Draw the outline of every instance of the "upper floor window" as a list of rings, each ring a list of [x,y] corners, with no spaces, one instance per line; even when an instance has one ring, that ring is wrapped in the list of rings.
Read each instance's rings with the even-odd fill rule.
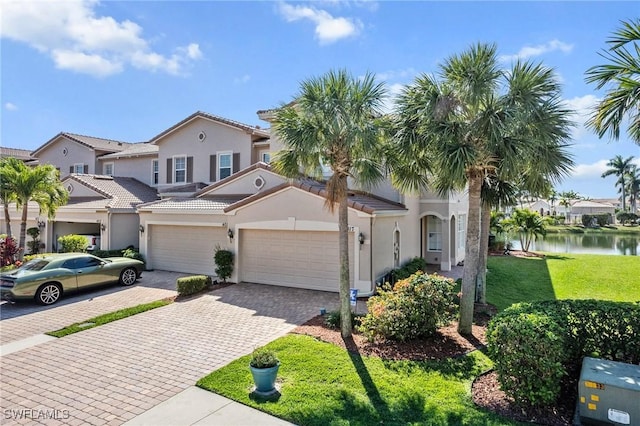
[[[159,163],[157,159],[156,160],[152,160],[152,180],[151,178],[152,185],[158,185],[159,181]]]
[[[427,228],[428,236],[427,240],[428,246],[428,251],[442,251],[442,221],[438,218],[434,216],[428,216],[427,223]]]
[[[218,172],[219,180],[223,179],[229,176],[231,176],[233,168],[233,156],[231,152],[227,153],[218,153]]]
[[[80,163],[77,163],[73,165],[73,173],[81,174],[84,173],[84,164]]]
[[[261,154],[261,161],[268,164],[270,163],[270,154],[269,152],[265,152]]]
[[[109,176],[113,176],[114,167],[114,163],[104,163],[103,168],[103,174]]]
[[[174,157],[174,183],[185,183],[186,179],[187,165],[186,156],[182,156],[178,157]]]

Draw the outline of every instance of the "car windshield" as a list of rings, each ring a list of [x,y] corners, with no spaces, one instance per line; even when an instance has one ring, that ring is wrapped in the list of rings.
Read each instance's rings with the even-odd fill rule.
[[[23,271],[24,270],[28,270],[37,271],[42,270],[45,266],[49,264],[49,261],[48,261],[44,259],[33,259],[22,266]]]

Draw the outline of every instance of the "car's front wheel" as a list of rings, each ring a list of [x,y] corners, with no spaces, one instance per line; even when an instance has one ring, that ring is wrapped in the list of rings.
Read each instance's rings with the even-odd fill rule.
[[[133,268],[126,268],[121,272],[120,277],[120,284],[124,286],[129,286],[135,283],[137,279],[137,273],[135,269]]]
[[[56,283],[48,283],[41,286],[38,290],[36,294],[36,301],[43,305],[50,305],[55,303],[61,298],[62,292],[60,285]]]

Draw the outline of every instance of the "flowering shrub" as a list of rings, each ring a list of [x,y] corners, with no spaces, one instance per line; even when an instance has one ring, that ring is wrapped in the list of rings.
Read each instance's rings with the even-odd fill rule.
[[[2,234],[0,237],[0,266],[8,266],[14,264],[15,257],[20,251],[16,242],[15,238]]]
[[[427,275],[422,272],[418,272],[403,280],[398,281],[390,291],[382,290],[377,295],[370,298],[367,303],[368,313],[362,320],[359,329],[368,339],[372,341],[379,337],[402,341],[410,340],[434,334],[438,326],[448,323],[451,319],[454,307],[453,300],[453,292],[454,284],[453,280],[437,275]]]

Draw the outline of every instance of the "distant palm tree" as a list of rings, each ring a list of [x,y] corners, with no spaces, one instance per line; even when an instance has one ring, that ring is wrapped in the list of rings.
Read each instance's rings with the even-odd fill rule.
[[[430,186],[443,197],[453,190],[467,189],[469,200],[467,219],[467,233],[458,331],[462,334],[471,334],[476,285],[480,257],[482,186],[486,178],[493,175],[506,182],[516,182],[527,168],[527,164],[535,164],[537,170],[530,169],[530,181],[553,181],[567,173],[573,163],[564,149],[571,125],[568,119],[570,112],[564,109],[560,96],[560,87],[552,71],[540,65],[518,61],[507,71],[500,68],[495,45],[477,44],[461,54],[450,57],[440,68],[440,78],[424,75],[418,77],[412,85],[405,88],[398,99],[396,112],[397,144],[410,152],[420,150],[431,158]]]
[[[631,166],[627,175],[626,183],[627,185],[627,190],[629,197],[631,208],[632,213],[638,214],[637,205],[638,199],[640,196],[640,168],[634,164]]]
[[[622,28],[618,29],[607,42],[610,46],[608,50],[602,51],[601,56],[611,63],[592,67],[586,72],[586,82],[595,84],[599,90],[606,85],[610,87],[587,123],[601,137],[608,132],[615,140],[619,139],[621,126],[625,120],[625,115],[629,120],[628,132],[631,138],[636,144],[640,145],[640,42],[640,19],[622,21]]]
[[[579,194],[572,190],[564,191],[559,194],[560,199],[559,204],[565,208],[565,223],[570,222],[570,218],[571,208],[573,200],[576,200],[580,198]]]
[[[368,74],[358,80],[343,70],[330,72],[318,78],[312,78],[302,82],[300,95],[292,103],[277,110],[275,115],[274,126],[275,132],[284,144],[284,149],[277,154],[272,164],[276,171],[290,177],[298,177],[301,169],[310,176],[323,177],[323,166],[328,166],[332,173],[327,183],[326,207],[332,212],[338,207],[338,216],[340,272],[341,332],[343,337],[349,337],[352,333],[349,293],[348,206],[348,179],[352,178],[361,186],[371,186],[383,179],[380,151],[382,124],[379,119],[386,91],[383,84],[375,82],[374,75]]]
[[[611,175],[615,175],[618,179],[616,183],[620,190],[622,198],[622,211],[626,211],[626,186],[627,176],[631,168],[634,157],[630,156],[624,160],[621,155],[616,155],[615,157],[607,162],[607,166],[611,167],[602,174],[602,179]]]
[[[506,220],[506,226],[509,231],[518,235],[523,252],[528,252],[530,247],[531,242],[535,241],[537,237],[546,235],[546,225],[543,217],[537,212],[532,211],[528,209],[515,209],[510,218]]]
[[[555,189],[551,189],[549,196],[548,194],[548,199],[550,203],[551,210],[553,215],[555,216],[555,202],[558,201],[558,193]]]

